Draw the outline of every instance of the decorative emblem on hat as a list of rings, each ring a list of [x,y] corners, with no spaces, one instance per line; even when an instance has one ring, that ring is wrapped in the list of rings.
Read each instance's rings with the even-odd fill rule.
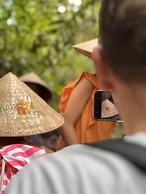
[[[26,115],[30,113],[31,113],[31,112],[33,109],[33,105],[29,97],[28,100],[22,100],[18,101],[17,106],[17,110],[18,114],[22,115]]]

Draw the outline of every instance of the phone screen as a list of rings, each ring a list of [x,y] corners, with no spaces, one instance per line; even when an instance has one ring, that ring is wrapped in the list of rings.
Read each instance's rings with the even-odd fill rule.
[[[108,91],[105,91],[99,90],[95,92],[94,97],[94,117],[96,120],[109,121],[122,122],[118,114],[118,112],[113,100],[112,95],[112,93]]]

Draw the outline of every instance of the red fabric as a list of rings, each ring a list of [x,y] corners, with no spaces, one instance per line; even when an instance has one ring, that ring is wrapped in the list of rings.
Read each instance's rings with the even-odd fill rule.
[[[0,154],[1,158],[0,163],[1,185],[0,183],[1,188],[0,189],[0,193],[3,194],[4,192],[5,187],[7,186],[11,178],[22,168],[27,164],[31,162],[32,160],[41,156],[45,154],[45,150],[40,148],[27,145],[23,144],[12,144],[14,145],[9,145],[4,147],[0,149]]]

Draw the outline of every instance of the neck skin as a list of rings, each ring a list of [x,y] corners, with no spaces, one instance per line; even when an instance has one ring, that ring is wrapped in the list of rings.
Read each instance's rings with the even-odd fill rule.
[[[114,99],[116,104],[121,118],[122,118],[125,130],[126,135],[130,135],[141,131],[146,132],[146,86],[141,84],[126,84],[116,79],[115,82],[113,89],[113,93]]]

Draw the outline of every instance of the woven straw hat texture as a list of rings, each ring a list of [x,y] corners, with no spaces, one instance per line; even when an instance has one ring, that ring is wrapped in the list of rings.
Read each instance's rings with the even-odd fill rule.
[[[60,127],[64,122],[64,118],[58,113],[41,98],[32,90],[24,83],[21,81],[14,75],[10,72],[4,76],[0,79],[0,132],[0,136],[6,137],[27,136],[45,133],[51,131]]]
[[[90,58],[91,58],[91,55],[93,50],[98,44],[98,39],[94,39],[89,41],[84,42],[74,45],[73,44],[73,48],[79,52],[80,53]]]
[[[33,72],[29,72],[31,73],[28,73],[19,77],[20,80],[27,84],[27,83],[31,83],[36,84],[44,88],[46,93],[47,93],[49,98],[53,97],[52,96],[52,93],[48,87],[48,86],[38,75]]]

